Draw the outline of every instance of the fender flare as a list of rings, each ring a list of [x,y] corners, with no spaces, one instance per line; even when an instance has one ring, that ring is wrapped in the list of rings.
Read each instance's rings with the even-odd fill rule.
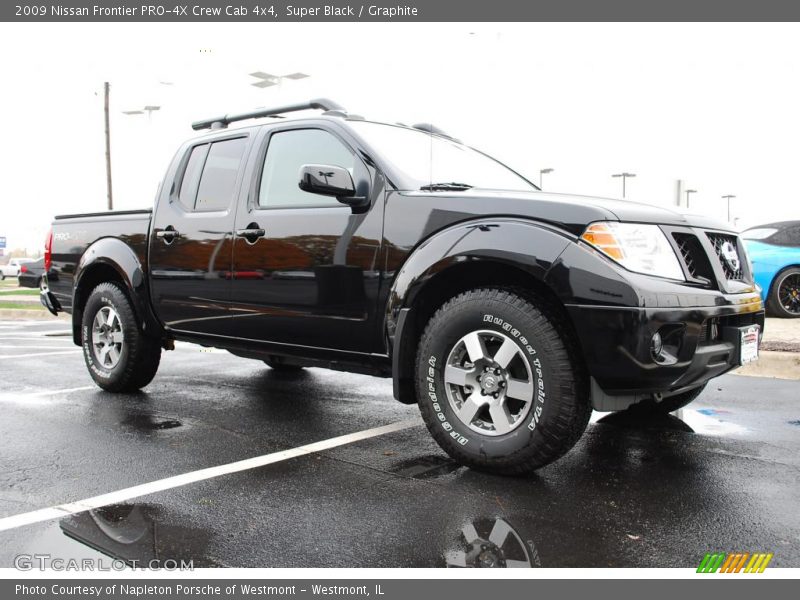
[[[420,243],[407,259],[394,279],[390,292],[384,319],[384,330],[391,355],[395,398],[405,403],[412,402],[400,381],[408,376],[403,364],[407,351],[406,325],[416,297],[429,281],[448,269],[472,261],[488,261],[507,264],[527,273],[544,284],[549,270],[569,244],[576,239],[574,235],[545,223],[517,218],[484,218],[460,223],[438,232]]]
[[[162,335],[163,328],[152,312],[149,301],[149,290],[145,270],[133,249],[119,238],[107,237],[96,241],[89,246],[81,257],[76,268],[73,295],[73,307],[77,307],[78,295],[88,297],[90,289],[84,289],[86,277],[100,264],[114,270],[122,281],[130,299],[141,328],[147,335],[155,337]],[[76,344],[80,344],[80,328],[83,315],[83,307],[79,309],[75,308],[72,315],[73,337]]]

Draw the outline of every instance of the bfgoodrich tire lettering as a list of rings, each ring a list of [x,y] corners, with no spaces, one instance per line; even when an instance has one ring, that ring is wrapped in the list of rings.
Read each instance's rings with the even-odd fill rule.
[[[151,382],[157,371],[160,361],[161,349],[158,341],[144,335],[140,329],[130,302],[122,289],[113,283],[102,283],[93,290],[84,308],[81,331],[82,346],[85,363],[90,374],[99,387],[111,392],[125,392],[137,390]]]
[[[532,471],[562,456],[574,445],[584,431],[591,413],[586,386],[586,376],[566,324],[542,302],[519,290],[496,289],[478,289],[458,295],[442,306],[427,324],[418,349],[416,368],[416,383],[420,410],[430,432],[443,449],[455,459],[473,468],[500,473],[520,474]],[[494,424],[504,422],[497,403],[505,404],[505,425],[499,428]],[[501,390],[511,391],[513,385],[515,398],[504,396]],[[459,348],[468,343],[473,346],[472,352]],[[473,334],[482,339],[479,347],[476,343]]]

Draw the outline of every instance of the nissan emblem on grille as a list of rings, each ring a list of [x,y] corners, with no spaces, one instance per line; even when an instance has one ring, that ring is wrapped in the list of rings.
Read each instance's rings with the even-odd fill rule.
[[[711,243],[717,255],[719,262],[723,269],[726,279],[731,280],[738,280],[742,278],[743,274],[742,269],[743,265],[738,252],[736,236],[707,232],[708,238]]]
[[[732,243],[727,241],[722,244],[720,250],[720,254],[730,269],[735,272],[738,272],[740,267],[740,260],[736,249]]]

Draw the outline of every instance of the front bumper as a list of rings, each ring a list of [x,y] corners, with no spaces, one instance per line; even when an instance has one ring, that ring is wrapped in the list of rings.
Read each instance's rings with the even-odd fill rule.
[[[739,366],[739,352],[730,335],[734,328],[758,324],[763,333],[764,311],[758,292],[728,296],[720,294],[714,306],[638,308],[588,305],[567,305],[582,347],[584,358],[590,374],[605,394],[616,395],[669,394],[701,385],[711,379]],[[670,361],[656,361],[651,350],[653,335],[657,332],[665,334],[670,344]]]

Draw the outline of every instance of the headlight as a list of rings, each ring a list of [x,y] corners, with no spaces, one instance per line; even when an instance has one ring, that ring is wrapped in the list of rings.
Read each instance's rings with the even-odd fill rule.
[[[590,225],[581,237],[596,248],[631,271],[677,280],[685,280],[684,274],[674,250],[661,230],[658,226],[632,223],[598,222]]]

